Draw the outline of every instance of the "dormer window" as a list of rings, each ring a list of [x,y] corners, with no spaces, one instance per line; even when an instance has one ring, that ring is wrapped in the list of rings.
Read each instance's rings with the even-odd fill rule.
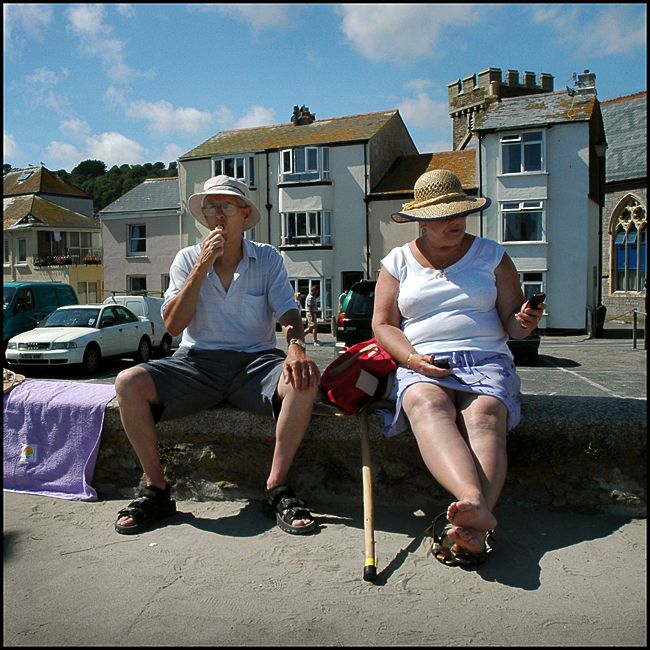
[[[285,149],[280,152],[280,182],[295,182],[329,180],[330,172],[329,147],[320,147],[308,146],[291,149]]]

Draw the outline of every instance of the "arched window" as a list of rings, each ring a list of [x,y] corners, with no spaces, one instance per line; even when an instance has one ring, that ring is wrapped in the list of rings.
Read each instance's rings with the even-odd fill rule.
[[[620,210],[613,229],[612,272],[613,279],[612,286],[612,291],[625,291],[640,292],[644,291],[646,278],[647,244],[647,233],[646,210],[635,198],[630,196],[626,201],[619,205]]]

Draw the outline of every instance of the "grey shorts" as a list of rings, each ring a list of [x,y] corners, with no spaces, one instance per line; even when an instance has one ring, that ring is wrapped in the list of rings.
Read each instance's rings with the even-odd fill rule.
[[[225,401],[242,410],[276,417],[279,407],[274,399],[286,356],[282,350],[274,349],[252,353],[228,350],[202,350],[179,348],[173,356],[140,364],[151,376],[155,384],[160,404],[151,406],[155,421],[169,420],[193,414],[217,405]]]

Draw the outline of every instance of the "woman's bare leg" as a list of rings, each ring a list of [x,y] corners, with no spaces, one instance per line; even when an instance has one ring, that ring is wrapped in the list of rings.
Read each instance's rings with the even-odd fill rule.
[[[505,480],[507,469],[506,437],[507,409],[498,399],[488,396],[473,395],[459,392],[457,401],[460,412],[459,427],[465,436],[474,459],[476,469],[485,505],[490,512],[494,509],[500,495]],[[490,523],[485,517],[483,506],[474,500],[462,498],[451,504],[448,510],[448,520],[456,526],[473,528],[482,531],[489,530],[495,526],[485,528]]]
[[[454,516],[459,516],[461,522],[450,521],[456,525],[467,526],[486,531],[496,527],[496,521],[483,495],[483,488],[473,453],[457,424],[457,410],[455,405],[456,391],[449,391],[431,384],[421,383],[412,385],[404,393],[403,406],[409,420],[425,464],[438,483],[456,497],[458,505],[454,511]]]

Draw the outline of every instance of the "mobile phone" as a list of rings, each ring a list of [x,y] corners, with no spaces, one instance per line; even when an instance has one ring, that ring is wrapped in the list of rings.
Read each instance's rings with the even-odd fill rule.
[[[540,304],[544,302],[546,295],[543,291],[539,293],[534,293],[529,299],[529,306],[534,309],[538,309]]]
[[[449,361],[446,359],[434,359],[432,363],[435,367],[443,369],[449,369],[450,367]]]

